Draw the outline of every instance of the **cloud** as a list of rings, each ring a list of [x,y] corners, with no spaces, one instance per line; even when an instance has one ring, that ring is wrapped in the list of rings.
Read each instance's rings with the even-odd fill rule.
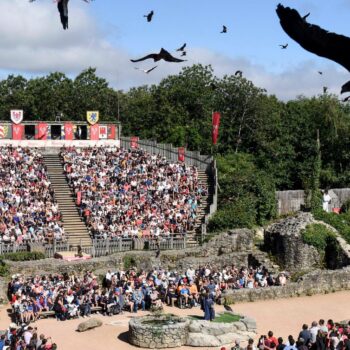
[[[113,87],[126,90],[130,87],[157,83],[170,74],[176,74],[180,72],[182,67],[196,63],[212,64],[215,74],[220,77],[226,74],[232,74],[238,69],[242,70],[245,76],[258,86],[284,100],[291,99],[301,94],[310,96],[321,93],[323,86],[328,86],[330,92],[338,93],[342,84],[347,80],[347,73],[342,68],[332,64],[325,66],[316,65],[313,61],[308,61],[287,69],[280,73],[272,73],[266,66],[254,64],[247,57],[228,57],[217,52],[202,48],[192,48],[188,53],[188,61],[180,64],[161,62],[155,64],[159,66],[149,75],[133,68],[138,67],[145,69],[155,65],[152,61],[142,62],[134,65],[130,61],[130,53],[125,48],[113,46],[106,38],[111,34],[99,27],[96,21],[87,11],[89,5],[79,1],[70,2],[70,27],[68,31],[63,31],[56,6],[50,1],[37,1],[33,3],[23,0],[0,0],[0,7],[0,70],[7,72],[19,72],[28,76],[42,75],[54,71],[60,71],[71,76],[75,75],[90,66],[97,68],[97,73],[107,79]],[[112,31],[118,36],[119,27],[115,27]],[[320,77],[317,70],[321,70],[325,73]],[[153,50],[157,52],[160,48]]]

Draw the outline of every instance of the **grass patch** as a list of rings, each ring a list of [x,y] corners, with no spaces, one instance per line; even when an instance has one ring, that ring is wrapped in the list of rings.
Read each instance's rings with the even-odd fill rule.
[[[330,239],[335,238],[335,234],[324,225],[322,224],[311,224],[306,226],[305,230],[301,231],[301,235],[304,243],[314,246],[320,253],[324,253],[326,247]]]
[[[313,212],[313,216],[318,220],[323,221],[327,223],[336,229],[342,237],[346,240],[349,245],[350,243],[350,212],[346,212],[341,214],[329,213],[326,212],[322,210],[316,210]]]
[[[220,323],[231,323],[239,321],[241,318],[241,316],[236,315],[229,313],[225,312],[221,314],[220,314],[216,317],[215,318],[213,322]]]
[[[2,255],[0,255],[0,259],[2,260],[19,261],[29,261],[45,259],[46,257],[44,253],[40,252],[17,252],[13,253],[6,253]]]

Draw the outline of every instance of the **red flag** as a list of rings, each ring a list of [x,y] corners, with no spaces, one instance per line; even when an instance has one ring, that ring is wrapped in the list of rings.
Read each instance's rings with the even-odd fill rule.
[[[215,145],[217,142],[218,137],[219,133],[220,117],[220,112],[213,112],[212,117],[212,143]]]
[[[68,140],[73,140],[73,124],[68,122],[67,121],[64,125],[65,139]]]
[[[130,139],[130,148],[138,148],[139,144],[138,146],[139,137],[133,136]]]
[[[95,124],[90,126],[90,140],[99,140],[99,125],[97,124]]]
[[[12,124],[12,128],[13,140],[21,140],[23,139],[24,129],[24,125],[22,124]]]
[[[82,197],[82,192],[80,191],[77,192],[76,205],[80,206]]]
[[[108,128],[108,139],[115,139],[116,135],[116,126],[114,125],[109,125]]]
[[[48,126],[48,124],[46,123],[39,123],[37,126],[37,130],[36,139],[39,140],[47,140]]]
[[[180,162],[184,162],[185,160],[185,148],[183,147],[179,147],[178,150],[178,161]]]

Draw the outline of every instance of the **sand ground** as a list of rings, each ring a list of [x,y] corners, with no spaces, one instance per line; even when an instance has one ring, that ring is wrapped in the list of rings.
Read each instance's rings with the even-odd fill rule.
[[[256,319],[258,328],[258,334],[265,334],[271,329],[276,336],[286,337],[290,334],[297,335],[303,323],[310,323],[321,318],[327,319],[331,318],[338,321],[350,318],[350,310],[347,306],[350,299],[350,291],[305,297],[299,297],[293,298],[232,305],[233,310],[252,317]],[[103,322],[103,326],[83,333],[76,332],[77,325],[84,319],[71,320],[60,322],[52,318],[40,320],[35,324],[39,332],[51,337],[58,345],[58,350],[93,350],[97,349],[110,350],[121,350],[138,349],[127,342],[128,320],[135,315],[125,312],[124,314],[111,317],[102,316],[98,314],[94,317],[100,318]],[[165,311],[180,315],[202,315],[202,311],[198,308],[183,310],[176,308],[167,307]],[[5,306],[0,311],[0,329],[6,329],[10,322]],[[223,311],[223,306],[218,306],[216,311]],[[136,316],[141,316],[144,312],[139,312]],[[186,346],[180,349],[186,350]]]

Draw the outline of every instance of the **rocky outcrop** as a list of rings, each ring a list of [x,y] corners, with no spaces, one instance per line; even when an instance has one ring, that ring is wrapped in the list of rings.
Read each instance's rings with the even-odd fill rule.
[[[244,316],[238,321],[230,323],[216,323],[200,320],[192,320],[189,325],[189,331],[186,343],[187,346],[202,347],[217,347],[233,343],[236,339],[245,340],[256,337],[256,323],[254,319]]]
[[[90,329],[91,329],[102,326],[102,324],[103,324],[101,320],[96,318],[91,318],[86,321],[79,324],[77,328],[77,331],[82,332],[84,332]]]
[[[296,216],[285,218],[267,227],[264,234],[264,243],[265,249],[274,255],[281,266],[290,271],[301,270],[308,270],[319,267],[322,263],[322,259],[315,247],[305,244],[302,239],[301,235],[301,231],[305,229],[307,225],[312,224],[314,221],[313,217],[311,213],[301,213]]]

